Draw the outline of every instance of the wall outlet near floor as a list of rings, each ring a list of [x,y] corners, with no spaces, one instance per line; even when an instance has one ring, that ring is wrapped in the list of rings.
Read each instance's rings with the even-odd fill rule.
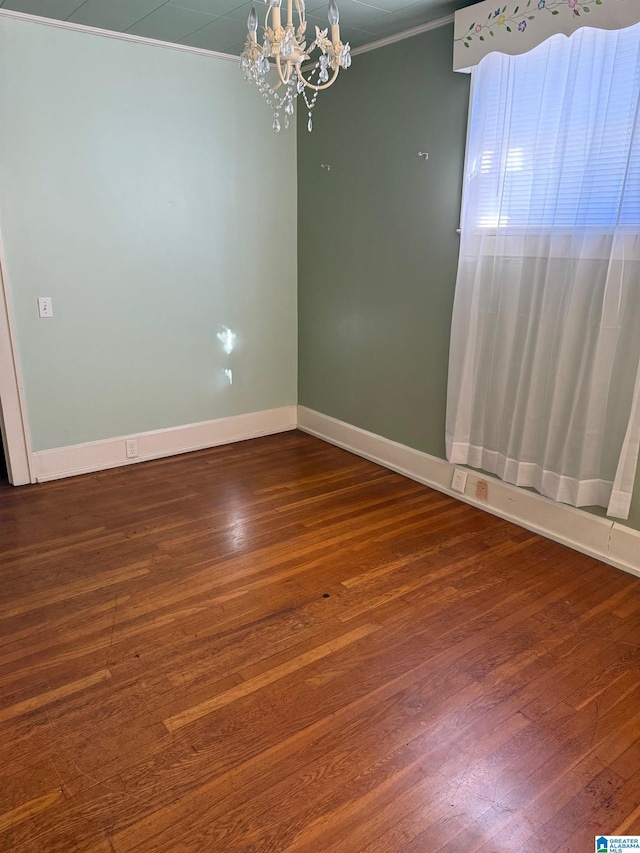
[[[461,469],[456,468],[454,471],[451,485],[451,489],[456,492],[464,493],[466,485],[467,479],[467,472]]]
[[[134,438],[135,439],[128,439],[125,441],[126,451],[126,458],[134,458],[138,457],[138,440]]]

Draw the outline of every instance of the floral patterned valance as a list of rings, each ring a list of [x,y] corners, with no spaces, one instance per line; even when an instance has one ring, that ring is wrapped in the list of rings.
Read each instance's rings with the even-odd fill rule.
[[[511,55],[527,52],[556,33],[562,33],[568,36],[583,25],[603,29],[621,29],[640,22],[640,0],[510,0],[503,6],[504,0],[484,0],[455,12],[454,47],[454,71],[469,71],[487,54],[495,51]]]

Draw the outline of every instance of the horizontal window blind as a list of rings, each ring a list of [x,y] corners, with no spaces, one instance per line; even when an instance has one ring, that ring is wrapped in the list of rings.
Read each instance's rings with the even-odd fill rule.
[[[495,53],[486,56],[475,71],[474,99],[469,132],[469,151],[474,153],[468,165],[466,192],[475,195],[471,206],[476,221],[464,223],[464,227],[487,229],[606,229],[640,225],[640,24],[618,32],[581,28],[570,39],[558,34],[529,53],[513,57]]]

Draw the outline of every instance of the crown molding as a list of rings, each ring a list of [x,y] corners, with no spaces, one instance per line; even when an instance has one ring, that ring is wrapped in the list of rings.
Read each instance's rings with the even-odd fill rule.
[[[454,15],[452,14],[437,19],[390,36],[385,37],[357,48],[351,50],[351,56],[356,56],[397,42],[446,25],[454,22]],[[309,62],[302,66],[303,71],[311,69],[315,66],[313,62]]]
[[[454,22],[454,15],[452,14],[446,16],[412,28],[390,36],[385,37],[352,50],[350,55],[354,56],[371,51],[420,34],[446,25]]]
[[[0,18],[4,17],[17,19],[52,27],[91,34],[124,41],[161,47],[193,54],[207,56],[238,63],[241,57],[233,55],[175,43],[158,40],[126,33],[122,33],[88,26],[60,20],[46,18],[10,10],[0,9]],[[454,14],[446,16],[364,45],[351,51],[352,56],[359,55],[452,23],[454,19]]]
[[[228,54],[180,44],[153,39],[141,36],[102,29],[60,20],[46,18],[10,10],[0,9],[0,18],[11,18],[51,27],[85,33],[123,41],[160,47],[219,59],[239,63],[241,57]]]

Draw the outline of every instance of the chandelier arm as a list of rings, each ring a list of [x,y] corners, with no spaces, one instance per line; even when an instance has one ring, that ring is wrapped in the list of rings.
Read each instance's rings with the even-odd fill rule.
[[[297,69],[298,78],[302,81],[305,87],[309,88],[315,91],[320,91],[329,88],[335,81],[338,75],[340,69],[340,65],[334,69],[333,75],[330,80],[326,83],[322,85],[318,85],[310,83],[303,77],[300,66],[298,66]]]
[[[291,77],[292,70],[290,62],[287,62],[286,74],[283,74],[282,69],[281,59],[278,53],[275,58],[276,60],[276,67],[279,79],[278,87],[283,84],[287,85]]]

